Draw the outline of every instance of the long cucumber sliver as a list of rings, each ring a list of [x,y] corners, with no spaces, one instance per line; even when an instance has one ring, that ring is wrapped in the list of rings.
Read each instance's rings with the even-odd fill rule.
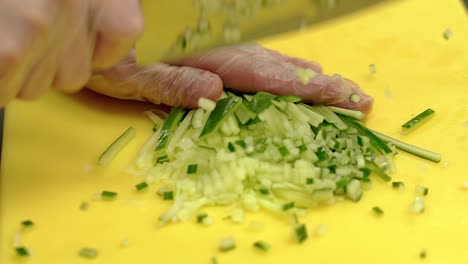
[[[277,96],[266,92],[257,92],[259,93],[255,94],[250,102],[250,108],[257,114],[262,112],[266,109],[272,104],[272,100],[276,100],[274,99],[278,97]]]
[[[326,106],[322,106],[316,105],[318,106],[309,106],[309,108],[317,112],[323,116],[327,122],[334,124],[339,130],[345,130],[349,127],[328,107]]]
[[[173,108],[169,114],[168,118],[167,118],[162,127],[155,149],[156,151],[164,149],[167,145],[169,141],[171,134],[174,129],[178,124],[185,114],[186,110],[179,108]]]
[[[346,109],[333,106],[326,106],[335,113],[340,115],[345,116],[351,117],[358,120],[362,120],[365,118],[365,114],[359,111]]]
[[[423,121],[428,119],[428,117],[432,116],[433,113],[435,113],[435,111],[429,108],[427,109],[416,116],[402,125],[402,129],[406,130],[405,131],[411,128],[413,128],[422,123]]]
[[[401,141],[391,137],[387,136],[376,131],[373,131],[374,135],[375,134],[383,140],[393,144],[395,146],[399,149],[414,155],[437,163],[441,161],[441,154],[437,153],[427,150],[421,148]]]
[[[224,98],[218,101],[214,110],[210,114],[201,132],[200,137],[202,137],[212,132],[216,131],[219,126],[220,126],[222,121],[232,112],[236,110],[236,109],[242,102],[241,98],[236,96],[237,97],[232,97]]]
[[[355,128],[370,139],[372,145],[376,148],[388,154],[393,153],[392,149],[382,140],[365,127],[351,118],[350,118],[346,116],[341,116],[342,120],[349,125]]]
[[[130,127],[114,141],[101,155],[98,160],[99,165],[102,166],[107,166],[114,158],[133,138],[136,134],[136,129],[132,127]]]

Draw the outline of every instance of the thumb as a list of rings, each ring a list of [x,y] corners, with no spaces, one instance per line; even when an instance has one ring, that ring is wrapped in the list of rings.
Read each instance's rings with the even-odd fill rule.
[[[114,98],[147,101],[157,104],[164,104],[175,107],[184,107],[193,108],[198,106],[198,98],[205,97],[216,101],[221,96],[223,89],[223,84],[220,78],[216,74],[203,70],[186,66],[172,66],[165,64],[155,64],[145,67],[141,67],[136,64],[135,52],[133,50],[128,56],[116,65],[109,69],[95,73],[87,85],[87,88],[94,91]]]

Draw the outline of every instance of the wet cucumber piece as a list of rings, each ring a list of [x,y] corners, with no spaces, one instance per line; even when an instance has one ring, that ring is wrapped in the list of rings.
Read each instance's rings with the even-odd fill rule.
[[[256,118],[257,116],[257,114],[250,109],[250,105],[247,99],[242,99],[242,102],[234,112],[237,119],[241,125],[245,125],[251,120]]]
[[[340,115],[340,117],[347,125],[355,128],[363,135],[368,137],[372,146],[381,152],[384,153],[388,154],[393,153],[392,149],[382,140],[378,137],[371,131],[362,125],[351,118],[346,116]]]
[[[285,96],[279,96],[274,99],[277,101],[291,102],[294,103],[301,102],[302,100],[303,99],[297,96],[291,95],[287,95]]]
[[[134,137],[136,133],[136,129],[132,127],[130,127],[121,135],[103,152],[99,158],[98,162],[100,166],[107,166],[114,158],[130,141]]]
[[[177,108],[173,108],[169,114],[161,129],[160,135],[155,148],[156,151],[164,149],[168,144],[172,133],[184,116],[186,112],[186,110],[185,109]]]
[[[242,102],[242,98],[235,96],[237,97],[232,97],[224,98],[218,101],[214,110],[210,114],[200,135],[200,137],[204,136],[212,132],[217,130],[224,119],[230,114],[237,109]]]
[[[257,92],[259,93],[255,94],[250,102],[250,107],[254,112],[258,114],[262,112],[271,106],[273,99],[274,101],[277,97],[278,96],[265,92]]]
[[[402,125],[403,130],[405,131],[411,128],[413,128],[422,123],[422,121],[427,120],[435,111],[432,109],[429,108],[427,109],[416,116]]]

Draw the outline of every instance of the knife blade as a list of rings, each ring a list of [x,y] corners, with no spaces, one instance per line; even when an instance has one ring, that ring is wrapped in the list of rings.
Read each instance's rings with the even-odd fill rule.
[[[210,50],[219,47],[260,39],[268,36],[302,28],[307,26],[352,12],[385,1],[383,0],[162,0],[158,1],[150,0],[142,0],[142,7],[145,20],[145,32],[136,45],[138,63],[142,65],[160,61],[169,61],[185,56]]]

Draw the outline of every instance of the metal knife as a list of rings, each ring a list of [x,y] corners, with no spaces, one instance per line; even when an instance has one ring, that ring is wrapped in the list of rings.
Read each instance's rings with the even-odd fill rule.
[[[298,30],[303,27],[349,13],[385,1],[383,0],[158,0],[141,0],[145,21],[145,31],[142,37],[136,45],[138,64],[146,64],[161,61],[168,61],[215,48],[258,39],[272,35],[293,30]]]

